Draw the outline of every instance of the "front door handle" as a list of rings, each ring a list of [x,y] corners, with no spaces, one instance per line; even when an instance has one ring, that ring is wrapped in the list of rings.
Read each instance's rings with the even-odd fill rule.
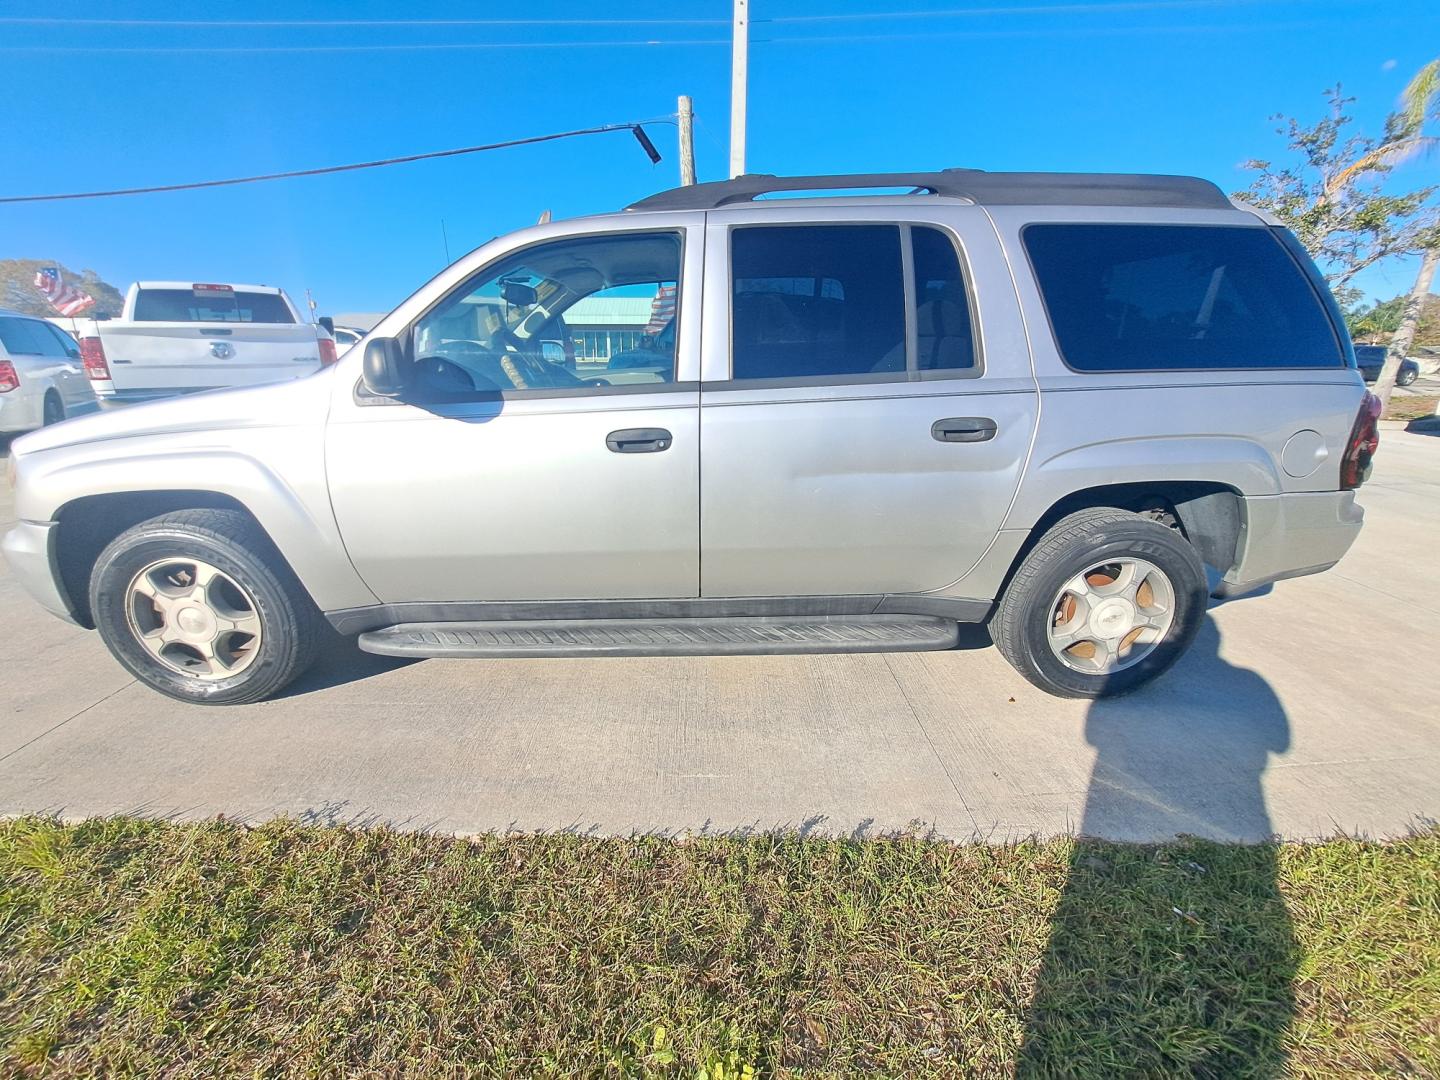
[[[659,428],[635,428],[613,431],[606,437],[606,445],[612,451],[618,453],[650,453],[668,450],[674,440],[670,431]]]
[[[994,419],[979,417],[961,417],[937,420],[931,427],[932,438],[942,442],[982,442],[993,438],[998,430]]]

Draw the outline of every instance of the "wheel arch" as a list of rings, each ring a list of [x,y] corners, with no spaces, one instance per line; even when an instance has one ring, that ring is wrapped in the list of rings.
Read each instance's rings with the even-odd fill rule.
[[[32,522],[59,522],[53,549],[57,582],[82,625],[88,625],[88,606],[83,600],[94,559],[108,542],[139,521],[176,510],[222,507],[241,510],[257,524],[321,611],[379,603],[351,565],[329,503],[322,469],[297,469],[293,484],[253,455],[231,449],[185,448],[167,452],[128,453],[116,443],[95,443],[21,455],[16,493],[16,516]]]
[[[62,505],[56,514],[55,570],[62,595],[79,624],[92,630],[95,625],[89,602],[89,582],[98,556],[111,541],[137,524],[163,514],[186,509],[227,509],[243,513],[274,542],[268,531],[250,509],[232,496],[213,491],[176,489],[115,492],[77,497]]]
[[[1194,546],[1202,561],[1222,574],[1237,562],[1245,525],[1245,500],[1240,491],[1230,485],[1216,481],[1176,480],[1152,480],[1095,485],[1070,492],[1057,499],[1041,512],[1008,566],[996,595],[1003,593],[1023,560],[1056,522],[1078,510],[1111,507],[1152,517],[1174,527]]]

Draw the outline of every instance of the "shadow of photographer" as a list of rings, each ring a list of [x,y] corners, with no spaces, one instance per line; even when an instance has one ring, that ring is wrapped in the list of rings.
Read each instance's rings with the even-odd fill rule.
[[[1275,1076],[1285,1070],[1284,1036],[1293,1012],[1297,952],[1290,921],[1277,881],[1277,850],[1260,780],[1271,756],[1289,746],[1289,724],[1279,700],[1262,676],[1226,663],[1219,655],[1219,631],[1207,617],[1188,657],[1158,685],[1133,696],[1093,702],[1087,717],[1086,738],[1097,749],[1082,821],[1027,1018],[1018,1071],[1020,1076]],[[1178,844],[1162,849],[1114,841],[1159,842],[1181,836]]]

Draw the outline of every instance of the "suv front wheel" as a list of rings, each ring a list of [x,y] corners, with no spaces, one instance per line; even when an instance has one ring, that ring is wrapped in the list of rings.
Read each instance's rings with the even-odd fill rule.
[[[1094,508],[1068,515],[1049,529],[1022,562],[1002,598],[992,622],[992,636],[1004,657],[1033,684],[1057,696],[1090,698],[1130,692],[1167,670],[1189,646],[1205,613],[1207,588],[1203,565],[1194,549],[1178,531],[1147,517],[1114,508]]]
[[[97,629],[114,656],[143,683],[173,698],[200,704],[239,704],[257,701],[275,694],[310,666],[325,632],[319,612],[264,533],[248,516],[232,510],[196,509],[171,513],[137,524],[112,541],[99,556],[91,581],[90,603]]]

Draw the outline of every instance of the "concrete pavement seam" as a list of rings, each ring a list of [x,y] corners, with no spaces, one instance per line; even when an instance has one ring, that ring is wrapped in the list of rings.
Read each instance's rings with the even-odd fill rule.
[[[948,765],[940,753],[923,720],[910,697],[908,692],[895,671],[889,654],[882,654],[888,671],[926,741],[935,759],[940,766],[972,824],[972,828],[978,834],[978,823]]]
[[[137,683],[132,679],[121,687],[66,718],[10,751],[0,756],[0,763],[6,760],[96,707]]]

